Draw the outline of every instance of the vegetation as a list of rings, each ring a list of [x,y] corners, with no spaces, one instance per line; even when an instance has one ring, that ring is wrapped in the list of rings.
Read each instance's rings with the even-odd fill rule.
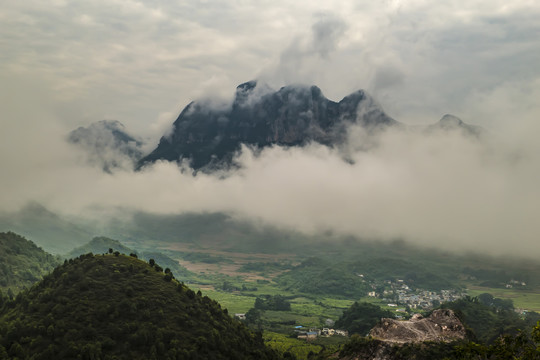
[[[170,270],[163,273],[157,263],[153,266],[135,257],[115,253],[104,255],[82,255],[78,258],[66,261],[29,290],[19,294],[14,301],[7,301],[0,312],[0,357],[43,359],[204,359],[276,359],[279,355],[264,346],[262,337],[249,331],[243,324],[233,319],[214,301],[193,291],[175,280]]]
[[[343,296],[357,298],[367,295],[368,287],[366,283],[350,269],[345,265],[340,263],[333,263],[317,258],[309,258],[293,268],[292,270],[281,275],[277,279],[278,284],[287,290],[292,290],[304,293],[322,295]]]
[[[96,254],[101,254],[108,253],[108,249],[113,249],[120,252],[124,254],[135,253],[134,250],[124,245],[119,241],[106,237],[100,236],[102,237],[95,237],[87,243],[74,249],[64,256],[68,259],[75,258],[83,254],[91,253]]]
[[[523,318],[518,315],[514,310],[512,303],[507,300],[503,300],[495,298],[488,294],[482,296],[472,298],[468,297],[449,303],[442,304],[440,308],[447,308],[452,309],[464,324],[472,330],[478,341],[482,343],[491,344],[501,336],[506,334],[515,335],[519,333],[519,329],[531,328],[540,318],[540,314],[534,313],[529,313]]]
[[[394,345],[368,337],[364,337],[357,335],[353,335],[348,343],[344,345],[339,354],[340,359],[355,357],[370,359],[371,355],[376,353],[389,359],[400,360],[428,360],[447,359],[445,360],[464,359],[457,356],[455,349],[456,343],[431,342],[421,343],[412,343],[400,345]],[[323,357],[317,357],[320,359]]]
[[[110,248],[123,254],[137,254],[137,256],[147,261],[152,259],[162,266],[171,270],[178,277],[184,280],[193,278],[194,274],[181,265],[177,261],[162,253],[153,251],[141,253],[124,245],[120,241],[105,237],[95,237],[88,243],[74,249],[65,256],[66,259],[74,258],[86,253],[101,254],[108,253]]]
[[[340,329],[346,329],[351,334],[356,334],[365,335],[379,322],[381,318],[394,318],[394,314],[388,310],[384,310],[379,306],[365,302],[355,302],[350,308],[343,312],[342,316],[336,321],[335,326]]]
[[[299,360],[308,359],[309,354],[317,354],[328,347],[332,349],[334,353],[340,348],[337,346],[328,346],[319,344],[316,342],[307,342],[304,340],[300,340],[290,336],[273,332],[265,332],[263,336],[266,344],[273,349],[277,351],[285,358],[289,358],[292,356]]]
[[[0,291],[13,295],[17,293],[22,289],[29,287],[51,271],[60,261],[54,256],[47,253],[30,241],[21,236],[11,232],[3,233],[0,233]]]
[[[251,262],[245,264],[241,266],[238,270],[242,272],[254,272],[258,273],[263,274],[291,269],[292,267],[289,263],[285,264],[280,263],[276,262]]]
[[[175,276],[183,281],[193,278],[194,274],[183,266],[179,264],[179,262],[162,253],[158,252],[148,252],[144,251],[146,252],[141,253],[140,257],[148,262],[151,259],[165,268],[169,268],[175,275]]]
[[[287,311],[291,311],[291,303],[284,297],[280,295],[276,295],[272,296],[268,295],[263,297],[257,297],[255,301],[254,307],[259,310],[266,310]]]
[[[540,359],[540,321],[532,329],[530,336],[521,330],[515,335],[505,335],[498,337],[493,344],[487,345],[470,341],[449,343],[439,342],[433,342],[398,344],[391,344],[371,338],[353,335],[348,343],[344,345],[339,354],[339,359],[362,358],[371,358],[372,354],[376,353],[395,360],[455,360],[469,359],[474,360],[497,360],[516,359],[529,360]],[[327,356],[315,356],[310,359],[327,359]]]
[[[459,359],[478,359],[482,360],[495,359],[518,359],[529,360],[540,359],[540,320],[532,329],[530,336],[523,331],[519,331],[515,336],[508,335],[504,335],[498,338],[493,344],[489,345],[479,344],[471,342],[456,347],[456,353]]]
[[[394,280],[401,279],[408,285],[413,288],[419,288],[429,290],[437,290],[455,288],[457,285],[447,279],[447,274],[437,274],[427,269],[419,263],[415,263],[399,258],[392,258],[384,257],[371,259],[367,261],[357,262],[350,266],[356,273],[367,274],[369,278],[381,281],[388,280]]]
[[[199,262],[211,264],[224,263],[233,263],[233,261],[224,257],[220,256],[197,252],[192,252],[194,253],[187,253],[182,255],[182,258],[187,261],[194,262]]]

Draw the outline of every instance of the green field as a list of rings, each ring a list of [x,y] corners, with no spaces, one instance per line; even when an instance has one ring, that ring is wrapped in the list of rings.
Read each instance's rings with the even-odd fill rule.
[[[254,306],[255,297],[249,296],[245,296],[238,293],[234,293],[211,290],[205,290],[201,290],[202,294],[207,296],[216,301],[220,303],[223,308],[228,310],[229,314],[233,315],[236,313],[245,313]],[[196,285],[192,285],[191,288],[195,291],[199,290]]]
[[[531,311],[540,312],[540,294],[538,293],[522,290],[508,289],[492,288],[476,286],[472,286],[467,289],[467,293],[471,296],[477,296],[483,293],[488,293],[498,298],[509,299],[513,301],[515,307]]]

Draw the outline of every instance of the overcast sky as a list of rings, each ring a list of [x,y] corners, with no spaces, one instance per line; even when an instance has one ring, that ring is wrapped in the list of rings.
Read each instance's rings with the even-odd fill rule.
[[[349,233],[388,236],[406,236],[427,244],[435,238],[470,245],[473,240],[505,251],[516,246],[501,246],[515,233],[524,246],[533,246],[540,236],[537,220],[530,214],[538,214],[540,161],[538,142],[540,108],[540,3],[533,0],[422,1],[244,1],[24,0],[6,0],[0,9],[0,156],[3,209],[14,209],[33,199],[64,213],[80,211],[97,203],[158,211],[227,211],[309,231],[319,227],[344,229]],[[190,100],[205,97],[229,99],[239,83],[258,78],[277,88],[291,83],[316,84],[328,98],[337,101],[355,90],[364,89],[374,96],[389,115],[406,124],[431,124],[450,112],[468,123],[489,128],[493,138],[482,148],[461,139],[420,139],[415,135],[385,137],[380,148],[369,156],[356,152],[357,166],[344,166],[337,155],[320,148],[289,151],[273,149],[254,160],[248,151],[241,156],[247,170],[224,181],[210,176],[188,177],[165,163],[137,176],[129,172],[105,175],[83,165],[62,137],[74,128],[107,118],[121,121],[133,133],[155,144]],[[262,201],[256,197],[269,189],[281,190]],[[394,221],[391,227],[379,218],[384,212]],[[333,209],[333,217],[316,211],[323,208]],[[283,204],[296,216],[284,213]],[[162,191],[145,192],[151,186]]]

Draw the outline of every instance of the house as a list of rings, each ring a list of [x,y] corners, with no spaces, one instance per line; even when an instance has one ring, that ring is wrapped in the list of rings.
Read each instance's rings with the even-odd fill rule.
[[[309,331],[310,332],[299,332],[298,336],[296,337],[299,339],[303,339],[307,341],[316,339],[317,337],[317,332],[313,332]]]
[[[235,313],[234,317],[240,320],[246,320],[246,316],[245,313]]]
[[[330,336],[330,330],[334,330],[333,329],[327,328],[323,328],[321,332],[321,335],[324,336]]]
[[[376,297],[376,292],[374,291],[370,291],[372,292],[368,292],[368,296],[371,297]]]

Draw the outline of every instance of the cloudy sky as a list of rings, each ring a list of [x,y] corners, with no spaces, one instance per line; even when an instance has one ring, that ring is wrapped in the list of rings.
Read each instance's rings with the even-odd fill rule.
[[[464,246],[476,242],[504,251],[517,248],[506,244],[511,237],[526,247],[537,243],[540,229],[534,216],[539,210],[540,149],[537,144],[540,110],[540,3],[530,0],[428,1],[424,0],[350,1],[157,1],[113,0],[71,1],[6,0],[0,11],[0,111],[2,130],[0,134],[1,209],[15,209],[34,199],[64,214],[81,211],[96,204],[170,212],[195,211],[222,211],[259,218],[272,223],[315,232],[320,227],[376,236],[403,236],[423,243],[456,241]],[[489,142],[480,146],[455,137],[420,139],[415,135],[386,135],[378,149],[370,154],[356,153],[357,166],[346,166],[334,152],[316,146],[302,150],[271,149],[256,159],[246,150],[241,158],[246,170],[223,180],[210,176],[187,177],[170,164],[161,164],[139,175],[128,171],[105,175],[82,165],[77,154],[62,140],[70,130],[104,119],[120,120],[132,133],[147,140],[151,148],[190,100],[204,97],[226,101],[232,97],[236,85],[256,77],[276,88],[293,83],[316,84],[328,98],[338,101],[354,90],[364,89],[371,93],[390,116],[407,124],[431,124],[448,112],[458,116],[468,123],[483,126],[492,133]],[[257,196],[273,188],[268,199]]]

